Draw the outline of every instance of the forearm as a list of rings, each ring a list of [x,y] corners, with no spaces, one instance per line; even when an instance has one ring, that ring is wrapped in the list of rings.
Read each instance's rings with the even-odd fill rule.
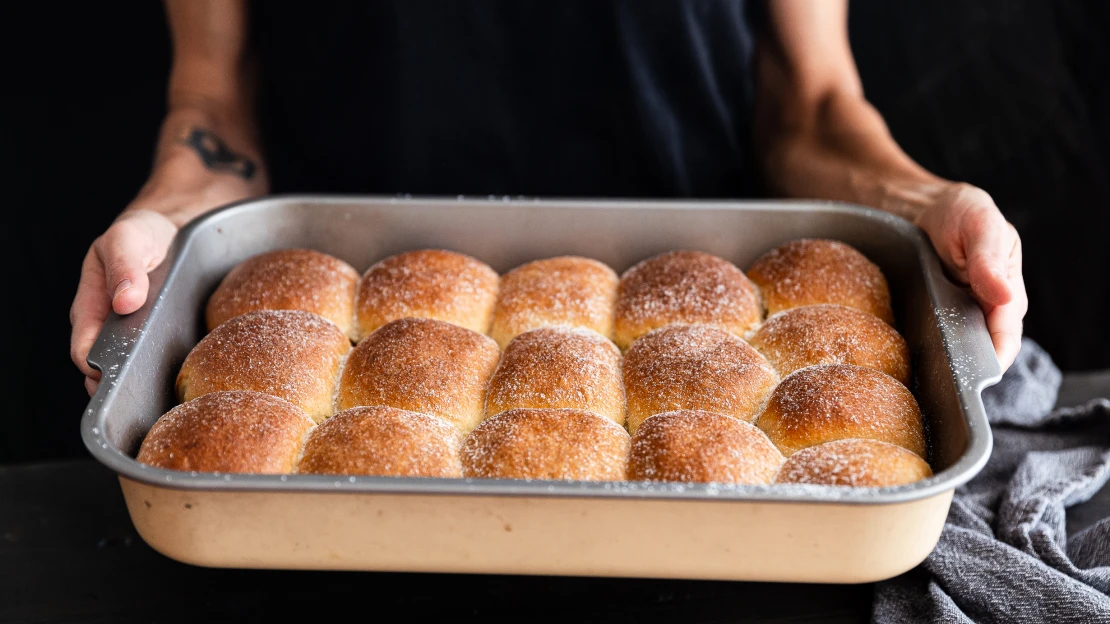
[[[953,183],[928,172],[907,156],[897,145],[879,114],[860,94],[833,90],[790,119],[772,115],[763,116],[765,137],[762,147],[764,173],[773,191],[789,197],[815,197],[842,200],[878,208],[917,222],[927,210],[952,191]]]
[[[168,111],[160,132],[151,176],[139,195],[136,205],[165,213],[171,220],[180,225],[231,196],[253,196],[268,193],[268,178],[262,158],[253,111],[253,78],[245,52],[245,3],[240,0],[167,0],[166,5],[174,46],[174,59],[168,87]],[[190,195],[190,202],[173,201],[174,196]]]

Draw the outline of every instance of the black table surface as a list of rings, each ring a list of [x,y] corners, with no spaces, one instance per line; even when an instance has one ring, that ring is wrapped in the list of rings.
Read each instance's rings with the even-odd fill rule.
[[[0,621],[27,622],[173,622],[285,620],[300,616],[316,620],[339,612],[358,619],[523,621],[796,622],[864,622],[869,620],[873,585],[818,585],[630,579],[206,569],[178,563],[153,551],[137,536],[128,516],[115,475],[91,459],[76,460],[0,467]],[[1066,376],[1060,404],[1078,404],[1092,397],[1110,395],[1109,372]],[[1105,488],[1093,500],[1069,510],[1069,533],[1110,515],[1110,488]]]

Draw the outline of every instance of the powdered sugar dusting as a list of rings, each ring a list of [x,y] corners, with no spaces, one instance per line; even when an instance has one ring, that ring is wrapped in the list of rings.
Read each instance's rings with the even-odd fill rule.
[[[628,478],[634,480],[751,484],[766,484],[773,480],[784,458],[762,431],[748,423],[728,416],[702,411],[679,411],[654,415],[643,422],[633,435]]]
[[[303,455],[297,467],[297,472],[315,474],[401,476],[442,477],[462,477],[459,453],[462,437],[456,427],[436,417],[387,407],[357,407],[338,414],[315,429],[308,438]]]
[[[608,338],[612,336],[614,310],[618,278],[611,268],[595,260],[577,257],[564,256],[530,262],[514,269],[502,276],[499,296],[495,307],[490,334],[503,349],[514,336],[529,330],[549,326],[568,326],[589,328]]]
[[[899,446],[875,440],[857,439],[845,439],[826,443],[804,449],[791,456],[784,465],[777,479],[778,483],[791,483],[859,487],[885,487],[909,484],[931,476],[932,472],[927,463],[917,455]]]
[[[432,318],[456,324],[483,334],[488,330],[498,288],[498,274],[487,265],[467,255],[441,250],[417,250],[403,253],[386,258],[371,266],[361,280],[356,301],[359,340],[364,338],[379,327],[391,321],[408,317]]]
[[[613,343],[593,331],[574,328],[540,328],[521,334],[510,342],[490,382],[486,400],[486,416],[520,407],[537,408],[573,408],[591,411],[623,425],[625,421],[625,400],[620,368],[620,353]]]
[[[484,420],[465,440],[461,452],[464,475],[468,477],[561,480],[619,481],[625,479],[630,440],[628,433],[610,420],[587,411],[568,409],[514,409]]]
[[[467,432],[482,418],[485,389],[500,356],[498,346],[488,337],[446,322],[421,318],[407,318],[394,321],[378,329],[355,348],[347,360],[340,383],[338,406],[342,411],[357,406],[387,406],[438,416]]]
[[[767,395],[778,381],[778,377],[768,362],[747,343],[726,331],[706,325],[673,325],[649,333],[637,340],[629,350],[623,364],[623,374],[627,394],[629,430],[633,432],[644,419],[656,413],[680,410],[705,410],[749,421],[754,419]]]
[[[872,369],[849,365],[820,365],[802,369],[786,377],[773,392],[756,425],[766,433],[784,455],[788,456],[801,449],[834,440],[850,438],[876,439],[902,446],[924,457],[926,450],[922,418],[915,399],[906,387],[887,375]]]
[[[768,316],[789,308],[822,303],[836,303],[859,309],[876,316],[892,326],[894,321],[887,282],[880,269],[856,249],[839,241],[816,239],[799,239],[775,248],[758,259],[746,274],[761,289]]]
[[[209,300],[206,313],[209,331],[237,315],[258,310],[301,310],[314,313],[334,323],[345,333],[351,334],[355,293],[359,277],[358,272],[348,264],[327,254],[307,249],[285,249],[258,255],[241,262],[227,274]]]
[[[252,390],[285,399],[304,410],[318,422],[332,414],[332,397],[341,359],[350,349],[350,342],[336,325],[314,314],[290,310],[262,310],[241,315],[223,323],[198,343],[186,358],[177,381],[179,395],[184,402],[211,392],[226,390]]]
[[[289,472],[305,434],[313,425],[313,420],[287,401],[256,392],[230,391],[211,393],[173,408],[159,419],[143,441],[137,458],[139,462],[162,468],[185,471],[236,473],[278,474]]]
[[[651,330],[674,323],[695,323],[716,325],[742,336],[760,322],[761,317],[758,297],[754,286],[740,270],[728,261],[706,253],[691,251],[674,251],[649,258],[628,269],[621,278],[618,288],[615,317],[615,341],[622,348],[628,348],[632,341]]]
[[[880,370],[907,385],[910,379],[909,350],[903,338],[893,328],[874,316],[839,304],[820,304],[789,309],[768,318],[749,340],[750,344],[766,357],[783,377],[806,366],[820,364],[852,364]]]

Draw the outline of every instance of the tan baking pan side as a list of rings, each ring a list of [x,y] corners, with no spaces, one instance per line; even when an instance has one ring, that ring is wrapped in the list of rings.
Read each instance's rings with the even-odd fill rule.
[[[163,488],[121,477],[121,484],[134,525],[147,543],[170,558],[197,565],[224,567],[615,576],[803,582],[863,583],[888,578],[909,570],[925,558],[938,541],[952,496],[952,490],[909,502],[866,505],[774,502],[629,499],[581,499],[562,497],[276,492],[217,492]]]

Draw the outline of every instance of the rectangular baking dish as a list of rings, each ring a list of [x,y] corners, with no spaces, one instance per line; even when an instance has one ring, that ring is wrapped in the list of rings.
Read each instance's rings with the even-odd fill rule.
[[[946,279],[936,256],[920,231],[902,219],[858,206],[821,202],[568,201],[291,196],[268,198],[229,206],[192,222],[179,233],[164,264],[151,274],[151,299],[136,314],[109,318],[88,360],[104,377],[84,416],[81,435],[94,457],[117,472],[136,531],[153,547],[173,559],[205,566],[579,575],[851,583],[889,578],[920,563],[937,543],[954,489],[976,475],[989,457],[992,439],[979,392],[1001,376],[982,314],[967,294]],[[416,248],[447,248],[471,254],[502,272],[530,260],[570,253],[599,259],[620,272],[645,257],[672,249],[697,249],[722,256],[744,268],[769,248],[799,237],[833,237],[855,246],[881,266],[889,280],[898,324],[911,349],[916,379],[914,390],[927,420],[935,477],[908,486],[875,490],[830,488],[361,477],[230,475],[175,472],[143,466],[132,459],[143,437],[158,417],[174,405],[173,379],[187,352],[203,336],[203,303],[227,271],[246,257],[278,248],[308,247],[332,254],[363,270],[381,257]]]

